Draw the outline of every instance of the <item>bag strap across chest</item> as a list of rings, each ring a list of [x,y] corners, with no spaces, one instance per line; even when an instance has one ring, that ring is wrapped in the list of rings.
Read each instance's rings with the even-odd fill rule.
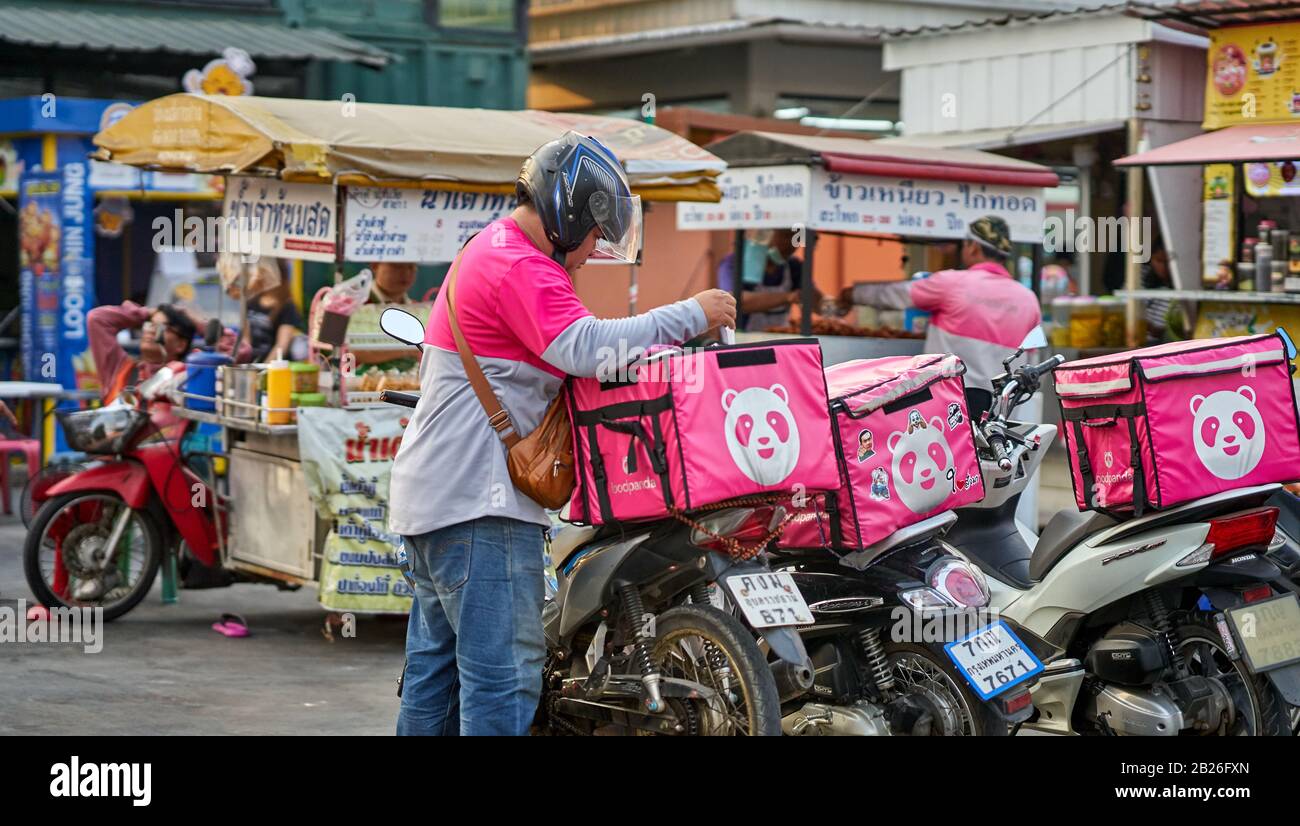
[[[516,430],[508,412],[504,408],[495,394],[465,338],[458,322],[456,307],[456,288],[459,265],[463,256],[463,250],[453,263],[447,278],[448,315],[451,329],[463,367],[473,390],[487,416],[489,424],[508,448],[513,448],[520,440],[520,436]]]

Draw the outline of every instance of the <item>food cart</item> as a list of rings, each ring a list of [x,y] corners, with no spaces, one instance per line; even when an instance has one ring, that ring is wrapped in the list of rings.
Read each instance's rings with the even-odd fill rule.
[[[144,103],[95,137],[97,159],[153,170],[225,174],[225,215],[239,229],[252,227],[256,254],[341,264],[346,261],[448,262],[471,235],[514,208],[514,185],[520,165],[535,148],[571,129],[600,138],[623,161],[634,191],[647,201],[718,200],[715,178],[725,166],[717,158],[669,132],[636,121],[580,115],[180,94]],[[221,507],[229,511],[229,536],[222,539],[221,561],[231,569],[296,585],[319,582],[321,605],[331,611],[405,612],[411,591],[397,570],[396,537],[386,532],[388,475],[408,413],[377,402],[378,389],[406,389],[413,373],[386,374],[368,387],[366,362],[419,355],[381,337],[377,322],[379,306],[353,310],[342,330],[328,319],[329,295],[318,295],[308,319],[313,361],[293,378],[316,371],[313,406],[281,407],[264,401],[257,379],[224,367],[220,391],[211,396],[185,391],[177,414],[222,428],[228,467],[216,483]]]
[[[883,143],[859,139],[743,131],[710,145],[709,149],[729,165],[718,181],[724,196],[719,204],[679,204],[678,229],[735,231],[735,261],[742,260],[744,230],[785,228],[804,231],[800,335],[838,326],[816,317],[812,274],[818,236],[822,233],[883,236],[908,242],[930,243],[962,240],[968,221],[992,212],[1004,216],[1011,227],[1013,241],[1032,246],[1036,265],[1043,237],[1046,206],[1043,188],[1056,186],[1059,178],[1051,169],[1032,163],[978,151],[913,147],[897,142]],[[922,335],[889,326],[853,329],[847,324],[849,335],[819,334],[827,364],[858,358],[922,353]],[[739,299],[743,280],[737,275],[734,285]],[[769,333],[739,333],[740,339]]]

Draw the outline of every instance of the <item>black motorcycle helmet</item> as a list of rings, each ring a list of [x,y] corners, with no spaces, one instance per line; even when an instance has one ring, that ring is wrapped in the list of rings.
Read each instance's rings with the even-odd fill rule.
[[[578,247],[594,227],[599,226],[603,237],[599,247],[606,256],[635,261],[641,218],[639,196],[632,195],[627,177],[613,153],[596,139],[570,131],[537,149],[523,164],[516,185],[516,193],[521,203],[527,201],[539,214],[547,236],[555,248],[553,258],[563,266],[567,254]]]

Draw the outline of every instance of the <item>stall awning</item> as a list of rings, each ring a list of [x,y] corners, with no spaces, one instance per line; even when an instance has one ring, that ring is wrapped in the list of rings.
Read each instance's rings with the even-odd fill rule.
[[[733,167],[764,166],[796,164],[821,165],[834,172],[1031,187],[1055,187],[1060,180],[1050,168],[1029,162],[975,150],[920,147],[903,143],[832,137],[793,135],[765,132],[742,132],[711,144],[708,149]]]
[[[879,143],[930,148],[961,148],[983,150],[994,150],[1071,139],[1125,129],[1126,122],[1122,120],[1104,120],[1032,125],[1016,128],[1005,128],[914,134],[879,139]]]
[[[289,27],[277,24],[213,18],[188,18],[100,11],[0,6],[0,42],[17,46],[128,53],[171,53],[213,57],[230,47],[240,47],[254,59],[299,61],[318,60],[357,63],[378,67],[385,66],[396,57],[384,50],[326,29]]]
[[[512,192],[521,164],[537,147],[571,129],[595,137],[610,147],[623,163],[635,190],[648,200],[718,201],[720,194],[714,180],[727,164],[681,137],[655,126],[627,119],[535,111],[510,111],[249,97],[230,97],[177,94],[146,102],[94,137],[97,159],[169,171],[272,176],[291,181],[422,186],[469,191]]]
[[[1300,124],[1275,123],[1271,124],[1244,124],[1210,132],[1116,160],[1114,166],[1144,166],[1197,165],[1213,163],[1260,162],[1300,159]]]

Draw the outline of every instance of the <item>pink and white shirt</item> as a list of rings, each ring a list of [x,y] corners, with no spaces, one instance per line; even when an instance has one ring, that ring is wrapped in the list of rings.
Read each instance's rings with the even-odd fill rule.
[[[914,306],[932,314],[927,331],[926,352],[951,353],[960,357],[967,367],[966,386],[991,389],[993,377],[1002,372],[1002,360],[1016,350],[1032,330],[1041,323],[1041,309],[1033,292],[1012,278],[1004,267],[995,262],[978,262],[966,270],[944,270],[917,281],[855,285],[853,296],[855,303],[898,309]]]
[[[483,372],[521,436],[535,430],[566,375],[593,376],[623,354],[655,344],[676,344],[704,331],[707,322],[701,305],[692,298],[623,319],[597,319],[583,306],[565,269],[537,249],[512,219],[507,218],[492,223],[465,245],[457,279],[457,308],[460,327]],[[500,516],[548,526],[550,521],[542,507],[515,489],[507,471],[505,445],[491,427],[464,371],[450,327],[446,290],[440,290],[429,318],[421,367],[421,398],[408,425],[391,473],[389,530],[405,535],[417,535],[484,516]]]

